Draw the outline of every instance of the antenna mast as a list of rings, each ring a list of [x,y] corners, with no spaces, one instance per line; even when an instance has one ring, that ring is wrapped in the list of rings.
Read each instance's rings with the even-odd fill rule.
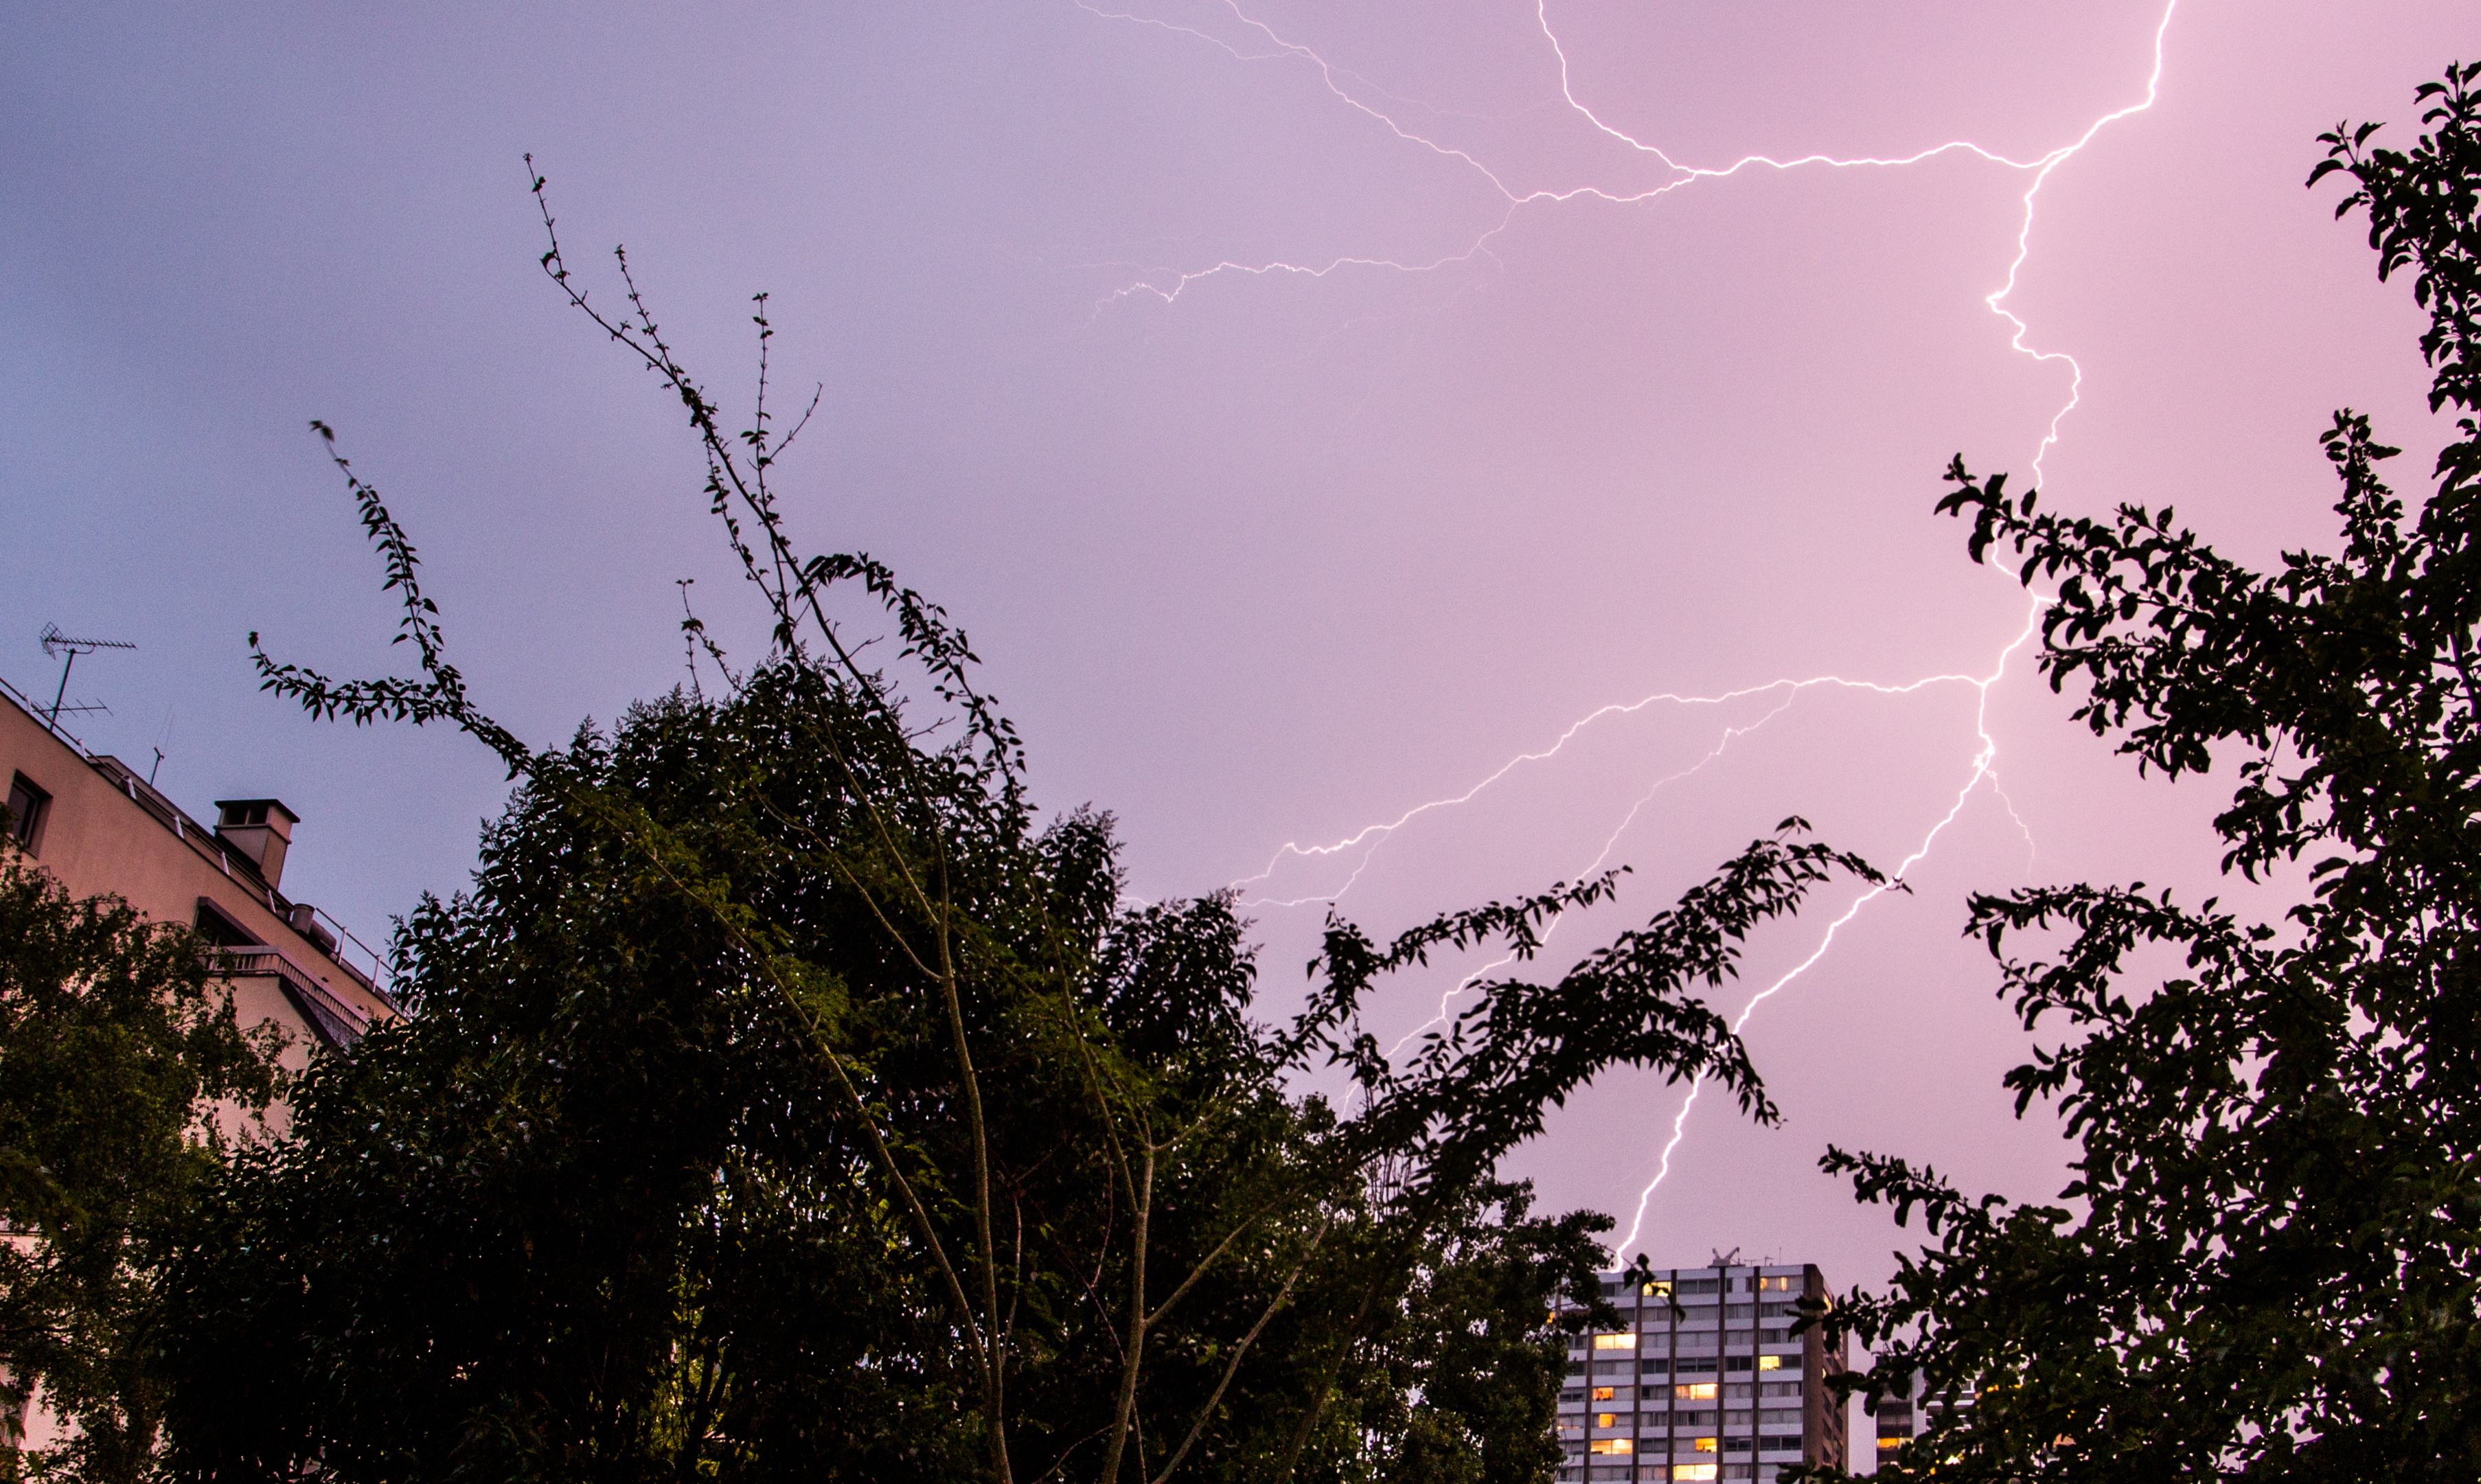
[[[65,655],[64,668],[54,704],[46,719],[47,725],[55,730],[63,708],[66,683],[76,658],[80,655],[105,649],[133,650],[138,646],[131,642],[73,638],[63,635],[56,624],[47,624],[39,638],[45,656]],[[102,709],[98,707],[82,706],[72,709],[81,712]]]

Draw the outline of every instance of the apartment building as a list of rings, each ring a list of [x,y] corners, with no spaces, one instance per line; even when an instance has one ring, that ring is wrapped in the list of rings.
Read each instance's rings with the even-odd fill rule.
[[[1565,1453],[1559,1476],[1564,1484],[1643,1481],[1773,1480],[1785,1465],[1804,1462],[1848,1467],[1843,1407],[1823,1383],[1846,1367],[1841,1345],[1829,1346],[1815,1330],[1790,1333],[1802,1298],[1827,1299],[1828,1289],[1816,1266],[1726,1263],[1698,1268],[1604,1273],[1604,1296],[1620,1312],[1621,1327],[1581,1334],[1571,1350],[1556,1422]]]
[[[205,825],[175,805],[132,768],[111,756],[92,754],[6,681],[0,679],[0,779],[8,780],[9,841],[76,897],[116,894],[149,919],[193,926],[209,947],[215,975],[232,988],[239,1023],[248,1028],[272,1019],[291,1035],[287,1062],[303,1065],[313,1046],[342,1050],[373,1024],[401,1014],[386,991],[380,955],[316,907],[285,896],[280,889],[299,817],[274,797],[218,800],[215,824]]]
[[[1969,1390],[1930,1391],[1918,1373],[1910,1379],[1902,1393],[1883,1397],[1871,1410],[1875,1432],[1875,1445],[1880,1458],[1909,1445],[1916,1437],[1925,1434],[1950,1417],[1969,1413],[1974,1401]]]

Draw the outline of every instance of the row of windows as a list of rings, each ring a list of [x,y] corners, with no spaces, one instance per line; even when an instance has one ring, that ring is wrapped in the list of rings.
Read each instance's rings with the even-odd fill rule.
[[[1592,1480],[1627,1481],[1632,1477],[1642,1484],[1658,1484],[1661,1481],[1712,1481],[1718,1479],[1718,1467],[1715,1463],[1644,1464],[1613,1467],[1597,1463],[1591,1471]],[[1726,1463],[1719,1465],[1719,1477],[1724,1480],[1757,1479],[1767,1484],[1775,1478],[1781,1466],[1771,1463],[1753,1466],[1748,1463]],[[1559,1478],[1566,1484],[1587,1477],[1584,1469],[1574,1466],[1560,1470]]]
[[[1590,1339],[1590,1348],[1600,1351],[1629,1351],[1637,1349],[1641,1341],[1647,1349],[1656,1350],[1662,1348],[1663,1338],[1673,1332],[1670,1325],[1650,1322],[1641,1336],[1632,1332],[1596,1332]],[[1765,1343],[1785,1343],[1779,1321],[1782,1316],[1768,1315],[1769,1325]],[[1684,1343],[1693,1343],[1701,1340],[1711,1343],[1715,1337],[1710,1328],[1700,1326],[1702,1333],[1682,1333],[1679,1337]],[[1570,1341],[1572,1351],[1588,1346],[1580,1337]],[[1745,1341],[1745,1325],[1732,1325],[1734,1329],[1744,1332],[1735,1336],[1735,1340]]]
[[[1647,1280],[1618,1279],[1604,1282],[1603,1292],[1606,1298],[1628,1296],[1632,1289],[1640,1296],[1711,1294],[1724,1291],[1724,1280],[1718,1277],[1680,1278],[1673,1277]],[[1793,1274],[1735,1276],[1729,1279],[1729,1292],[1774,1292],[1787,1293],[1800,1291],[1800,1279]]]
[[[1612,1385],[1567,1389],[1560,1393],[1562,1405],[1585,1402],[1627,1402],[1633,1396],[1641,1396],[1647,1406],[1660,1406],[1666,1398],[1714,1396],[1713,1382],[1632,1387]],[[1771,1398],[1798,1398],[1802,1393],[1803,1381],[1796,1379],[1755,1383],[1754,1395]],[[1753,1395],[1753,1382],[1722,1382],[1721,1396],[1730,1399],[1745,1399]]]
[[[1757,1439],[1699,1437],[1693,1440],[1680,1439],[1674,1445],[1674,1451],[1684,1453],[1751,1452],[1753,1441],[1757,1451],[1770,1452],[1800,1451],[1803,1442],[1798,1434],[1763,1436]],[[1627,1438],[1595,1439],[1588,1446],[1588,1453],[1606,1456],[1633,1455],[1636,1449],[1634,1441]]]
[[[1715,1357],[1688,1356],[1674,1360],[1655,1354],[1638,1363],[1626,1352],[1614,1355],[1597,1351],[1595,1371],[1617,1375],[1640,1370],[1645,1376],[1711,1374],[1716,1370]],[[1799,1356],[1762,1354],[1721,1357],[1724,1370],[1731,1372],[1799,1370]],[[1582,1352],[1570,1352],[1570,1373],[1580,1374],[1583,1359]]]
[[[1668,1419],[1640,1419],[1635,1415],[1571,1415],[1561,1418],[1555,1430],[1560,1439],[1572,1442],[1587,1436],[1586,1422],[1594,1422],[1596,1431],[1625,1432],[1633,1427],[1658,1442],[1655,1435],[1666,1432],[1676,1435],[1683,1449],[1688,1447],[1693,1434],[1712,1434],[1696,1440],[1699,1450],[1711,1451],[1714,1437],[1722,1437],[1727,1450],[1747,1447],[1752,1413],[1737,1412],[1722,1415],[1722,1425],[1717,1425],[1718,1413],[1708,1411],[1690,1414],[1678,1414]],[[1757,1428],[1770,1436],[1781,1436],[1784,1429],[1802,1427],[1802,1418],[1798,1411],[1768,1410],[1758,1419]]]

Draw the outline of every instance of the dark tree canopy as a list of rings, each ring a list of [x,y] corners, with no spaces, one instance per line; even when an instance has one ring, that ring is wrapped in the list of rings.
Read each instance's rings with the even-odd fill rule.
[[[451,723],[494,747],[519,784],[468,892],[420,905],[397,939],[408,1018],[306,1076],[288,1141],[245,1153],[216,1186],[170,1272],[172,1467],[195,1478],[1362,1479],[1548,1481],[1560,1459],[1551,1427],[1564,1346],[1546,1317],[1563,1292],[1609,1318],[1593,1279],[1606,1216],[1540,1217],[1498,1165],[1568,1095],[1613,1065],[1711,1079],[1760,1120],[1775,1116],[1744,1046],[1696,991],[1735,973],[1743,938],[1833,876],[1880,877],[1786,820],[1664,911],[1557,975],[1532,974],[1544,924],[1612,896],[1616,874],[1443,916],[1384,940],[1331,919],[1302,1010],[1285,1021],[1253,1014],[1255,965],[1229,898],[1124,904],[1109,816],[1035,810],[1016,732],[982,690],[965,635],[868,555],[797,553],[770,479],[792,438],[766,405],[764,299],[759,406],[738,433],[674,358],[621,261],[624,312],[605,313],[564,266],[555,240],[543,265],[563,293],[678,398],[708,459],[706,495],[773,623],[770,654],[740,670],[688,620],[718,685],[682,690],[537,752],[471,703],[405,534],[373,488],[338,460],[399,600],[419,676],[341,682],[258,656],[265,685],[323,716]],[[1361,1025],[1362,1004],[1395,973],[1489,944],[1515,965],[1396,1063]]]
[[[1922,1214],[1938,1242],[1903,1263],[1889,1294],[1853,1296],[1837,1323],[1887,1347],[1872,1392],[1919,1372],[1931,1390],[1975,1391],[1978,1401],[1878,1467],[1881,1476],[1967,1480],[2246,1478],[2467,1480],[2481,1476],[2481,725],[2471,636],[2481,604],[2481,108],[2474,65],[2419,89],[2425,132],[2408,151],[2373,146],[2377,125],[2338,126],[2310,184],[2337,173],[2353,184],[2337,214],[2366,211],[2382,278],[2408,271],[2432,324],[2419,344],[2435,375],[2430,406],[2462,414],[2416,513],[2378,479],[2388,457],[2363,416],[2340,411],[2322,440],[2342,485],[2337,551],[2287,553],[2279,571],[2254,572],[2219,555],[2164,510],[2124,505],[2106,520],[2050,511],[1955,465],[1942,509],[1972,518],[1972,556],[2012,550],[2027,584],[2057,585],[2041,660],[2055,688],[2080,687],[2078,717],[2144,768],[2175,779],[2236,761],[2237,790],[2216,821],[2229,872],[2305,869],[2311,887],[2283,923],[2263,924],[2137,885],[2048,887],[1972,898],[1969,933],[1985,938],[2027,1030],[2066,1033],[2007,1077],[2020,1105],[2054,1101],[2078,1150],[2065,1208],[1972,1198],[1895,1158],[1831,1154],[1864,1197]],[[2148,989],[2125,983],[2128,955],[2150,945],[2182,955],[2186,973]]]
[[[154,1361],[165,1320],[148,1275],[162,1247],[178,1239],[194,1195],[230,1146],[218,1112],[244,1130],[278,1089],[274,1033],[248,1034],[237,1028],[229,995],[208,982],[196,941],[187,930],[147,924],[125,904],[109,898],[73,900],[38,867],[0,845],[0,1405],[17,1419],[35,1393],[63,1436],[48,1445],[4,1455],[13,1469],[101,1481],[147,1476],[166,1406],[165,1380]]]

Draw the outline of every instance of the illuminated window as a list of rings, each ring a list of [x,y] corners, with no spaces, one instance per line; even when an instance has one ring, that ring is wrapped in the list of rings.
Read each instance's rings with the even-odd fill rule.
[[[1633,1334],[1597,1334],[1593,1341],[1593,1348],[1600,1351],[1631,1350],[1635,1347],[1636,1338]]]
[[[1615,1391],[1613,1387],[1605,1386],[1592,1388],[1590,1399],[1597,1401],[1614,1400]]]
[[[1762,1277],[1758,1282],[1757,1288],[1763,1291],[1781,1291],[1788,1292],[1793,1290],[1794,1279],[1789,1275]]]
[[[1774,1370],[1782,1368],[1784,1357],[1773,1355],[1763,1355],[1757,1358],[1757,1368],[1761,1370]]]
[[[1694,1450],[1701,1453],[1716,1452],[1718,1445],[1718,1439],[1711,1437],[1701,1437],[1695,1440]]]
[[[1675,1398],[1686,1400],[1714,1399],[1717,1394],[1717,1385],[1711,1382],[1699,1383],[1684,1383],[1674,1386]]]
[[[1606,1412],[1597,1414],[1595,1423],[1598,1427],[1607,1428],[1616,1425],[1618,1421],[1618,1414]]]
[[[1900,1447],[1909,1442],[1909,1438],[1899,1437],[1879,1437],[1877,1441],[1877,1447],[1881,1450],[1892,1450]]]
[[[1593,1441],[1589,1445],[1589,1450],[1595,1454],[1611,1455],[1628,1455],[1632,1453],[1633,1447],[1632,1440],[1624,1438],[1616,1438]]]
[[[1672,1290],[1672,1284],[1667,1281],[1654,1281],[1643,1284],[1640,1290],[1642,1296],[1650,1297],[1660,1296],[1668,1296]]]
[[[1712,1464],[1676,1465],[1672,1470],[1672,1478],[1676,1481],[1709,1481],[1716,1479],[1716,1466]]]

